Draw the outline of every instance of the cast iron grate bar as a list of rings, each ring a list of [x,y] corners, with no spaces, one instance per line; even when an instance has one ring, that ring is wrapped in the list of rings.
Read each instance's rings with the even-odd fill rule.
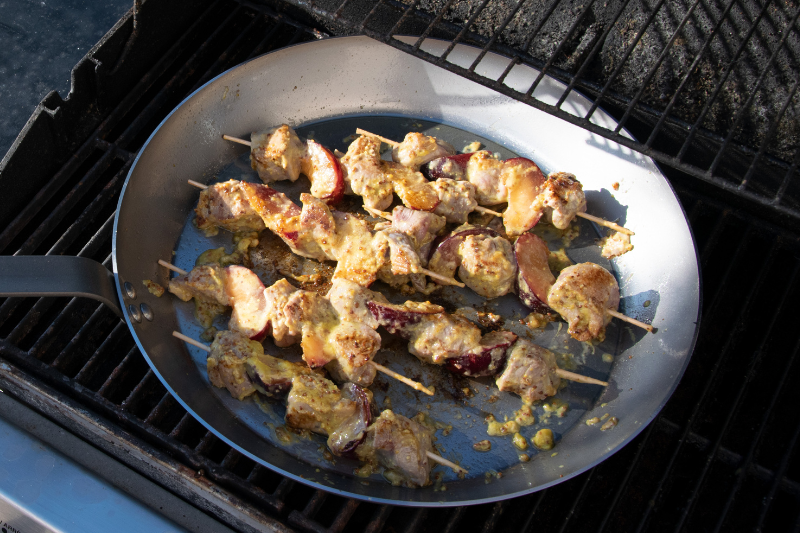
[[[662,475],[653,493],[651,500],[656,501],[670,480],[670,474],[676,463],[679,454],[687,440],[692,427],[704,403],[705,398],[710,392],[725,359],[725,356],[729,351],[741,329],[729,336],[723,347],[720,357],[716,361],[706,385],[684,427],[684,431],[673,453],[667,468]],[[747,314],[754,312],[750,306],[751,302],[755,295],[764,285],[768,270],[767,266],[771,265],[776,255],[777,245],[773,242],[751,290],[744,300],[739,313],[740,319],[736,322],[741,322]],[[652,507],[648,507],[640,520],[637,531],[642,531],[649,519]],[[731,261],[731,270],[734,262]]]
[[[527,5],[485,1],[456,17],[453,2],[402,2],[395,0],[334,1],[286,0],[344,30],[364,34],[416,56],[651,157],[660,162],[758,204],[760,208],[800,220],[800,193],[785,197],[767,183],[775,171],[796,171],[789,162],[794,150],[770,147],[771,133],[786,116],[779,106],[754,109],[754,102],[764,98],[763,80],[768,76],[771,88],[782,75],[797,79],[797,72],[776,71],[772,60],[759,66],[760,78],[752,81],[740,71],[754,62],[752,48],[769,45],[765,35],[781,34],[780,42],[770,50],[774,57],[796,52],[796,17],[763,18],[768,9],[774,12],[775,6],[764,2],[761,14],[750,18],[749,4],[729,3],[697,13],[698,0],[688,6],[659,2],[651,9],[641,3],[646,22],[636,27],[636,37],[628,44],[610,75],[600,76],[589,66],[614,33],[627,23],[628,3],[624,2],[599,32],[600,38],[585,33],[582,21],[588,12],[596,13],[589,2],[580,6],[579,11],[565,22],[551,18],[562,2],[550,2],[541,18],[537,17],[540,6],[531,2]],[[457,42],[482,47],[481,58],[488,49],[512,58],[505,72],[496,80],[476,74],[474,63],[468,69],[451,62],[446,57]],[[698,120],[681,110],[679,95],[683,93],[688,82],[704,74],[700,71],[713,63],[723,73]],[[666,17],[675,15],[679,18],[669,29],[669,39],[655,50],[642,82],[636,85],[635,95],[619,91],[620,80],[638,59],[640,41],[655,39]],[[724,125],[707,117],[708,109],[728,104],[717,99],[731,90],[726,83],[730,74],[745,77],[744,101],[729,114],[739,119]],[[678,53],[689,56],[678,77],[681,81],[661,102],[646,94],[663,68],[670,68]],[[556,106],[548,105],[531,95],[543,74],[554,76],[569,87]],[[526,64],[540,71],[537,82],[525,92],[513,90],[502,82],[516,64]],[[560,108],[565,96],[575,88],[596,98],[588,115],[578,118]],[[513,45],[507,33],[510,20],[528,18],[537,26],[523,44]],[[744,165],[745,173],[755,181],[763,175],[763,185],[743,187],[729,180],[732,171],[724,155],[734,151],[735,165]],[[618,128],[607,129],[591,122],[592,113],[601,105],[622,113]],[[542,27],[560,29],[564,30],[556,48],[536,48],[535,38]],[[420,50],[420,41],[429,36],[450,40],[448,50],[440,58]],[[714,28],[705,40],[700,39],[691,50],[684,42],[691,37],[690,23],[699,20]],[[632,141],[624,135],[623,129],[631,120],[650,125],[644,142]],[[569,66],[564,46],[573,41],[580,36],[587,53]],[[409,45],[395,38],[404,31],[423,36],[419,42]],[[764,116],[767,124],[751,136],[749,122]],[[502,16],[500,24],[490,27],[480,22],[482,18]],[[800,120],[792,105],[791,121]],[[679,142],[673,151],[671,136]],[[731,26],[735,31],[717,31]],[[780,29],[776,31],[768,25],[777,24]],[[690,144],[695,137],[702,142]],[[750,37],[759,36],[757,44]],[[737,48],[732,58],[729,50]],[[385,12],[395,12],[394,18]]]

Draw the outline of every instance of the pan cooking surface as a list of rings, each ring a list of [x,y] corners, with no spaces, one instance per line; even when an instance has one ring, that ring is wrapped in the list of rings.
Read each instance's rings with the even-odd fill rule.
[[[492,415],[499,422],[513,418],[523,404],[517,395],[498,391],[491,378],[471,379],[453,375],[444,368],[424,364],[408,353],[404,341],[383,332],[382,349],[375,358],[377,362],[436,389],[434,397],[422,394],[380,373],[371,387],[378,408],[389,408],[409,418],[424,412],[438,428],[437,445],[443,456],[470,470],[469,477],[491,478],[520,464],[523,453],[533,460],[541,460],[530,441],[539,429],[550,428],[558,440],[594,405],[602,390],[599,386],[570,383],[553,398],[532,406],[536,423],[522,428],[520,432],[529,444],[524,452],[513,445],[511,435],[504,437],[488,437],[486,418]],[[408,299],[430,300],[445,307],[448,312],[458,312],[478,323],[485,322],[490,313],[502,317],[502,327],[558,353],[561,366],[603,380],[608,377],[622,329],[615,320],[610,324],[605,341],[594,346],[571,339],[564,322],[549,323],[544,329],[532,329],[520,322],[530,313],[513,294],[487,301],[467,288],[446,287],[427,297],[421,294],[405,295],[378,281],[372,288],[398,304]],[[292,456],[324,469],[351,475],[359,462],[324,454],[325,440],[322,436],[306,436],[287,431],[283,423],[284,407],[276,402],[232,399],[227,390],[207,386],[228,410],[264,439],[287,450]],[[299,127],[297,131],[302,138],[310,137],[333,149],[346,150],[355,128],[360,127],[391,138],[401,139],[409,131],[421,131],[445,140],[460,148],[476,140],[505,159],[517,155],[490,141],[458,129],[412,118],[394,117],[361,117],[326,121]],[[190,213],[178,244],[175,264],[188,271],[192,268],[198,255],[207,249],[225,247],[228,252],[233,251],[232,234],[223,231],[215,237],[207,238],[194,227]],[[566,250],[573,262],[592,261],[612,270],[610,263],[601,257],[596,241],[601,237],[590,223],[578,218],[580,232]],[[257,174],[249,168],[248,150],[217,175],[215,181],[237,179],[259,182]],[[197,339],[204,330],[193,317],[194,304],[175,301],[183,333]],[[287,194],[299,205],[299,193],[308,191],[308,181],[303,178],[294,183],[278,182],[270,185]],[[300,362],[300,347],[278,348],[268,339],[265,343],[266,353]],[[562,232],[542,226],[536,232],[548,240],[551,249],[564,248]],[[206,353],[199,349],[188,346],[199,372],[205,374]],[[255,268],[267,287],[281,278],[280,273]],[[489,438],[492,445],[491,452],[476,452],[472,444]],[[457,480],[456,474],[440,465],[437,470],[445,483]],[[227,329],[228,314],[215,320],[215,328]],[[266,237],[267,246],[289,250],[280,241]],[[361,213],[359,197],[349,203],[350,210]],[[556,413],[548,409],[567,403],[570,409]],[[561,450],[559,445],[554,450],[539,453],[548,456]],[[369,481],[381,483],[380,474],[374,474]],[[317,481],[325,483],[326,474],[322,471]],[[545,173],[556,170],[544,168]]]
[[[574,173],[585,187],[589,213],[619,222],[635,231],[634,250],[609,265],[600,258],[595,227],[581,220],[579,235],[566,250],[574,262],[595,261],[611,269],[621,285],[621,312],[657,326],[655,336],[612,321],[603,344],[592,347],[570,339],[564,323],[551,323],[543,330],[531,330],[533,341],[569,358],[561,358],[562,367],[576,362],[580,373],[611,382],[608,388],[570,383],[557,397],[570,405],[565,417],[545,416],[543,404],[536,407],[536,425],[521,428],[529,439],[539,427],[550,427],[560,441],[552,452],[539,454],[529,445],[530,462],[522,462],[509,437],[488,437],[484,418],[491,413],[501,423],[522,406],[516,395],[497,393],[492,381],[456,378],[440,368],[427,367],[408,354],[404,343],[387,336],[375,360],[437,389],[432,399],[380,376],[372,387],[379,409],[390,407],[405,416],[423,412],[441,426],[436,435],[440,454],[465,466],[471,473],[462,481],[441,467],[442,483],[423,489],[392,487],[378,476],[368,479],[353,477],[353,461],[324,459],[324,441],[281,431],[283,409],[279,404],[237,401],[208,383],[204,354],[170,336],[173,328],[197,339],[201,332],[192,315],[192,307],[168,295],[159,299],[147,293],[134,302],[120,290],[129,326],[155,373],[183,406],[219,437],[250,458],[293,479],[352,497],[402,505],[454,505],[494,501],[544,488],[585,471],[630,441],[660,410],[679,381],[693,348],[699,310],[699,275],[695,250],[684,214],[668,183],[651,160],[444,70],[364,37],[327,40],[295,46],[256,59],[220,75],[188,98],[159,126],[141,151],[125,185],[115,225],[114,266],[119,285],[127,281],[139,286],[143,279],[167,280],[156,259],[167,258],[188,271],[203,250],[232,244],[229,233],[207,240],[190,225],[199,192],[186,185],[187,178],[206,183],[233,178],[255,180],[243,147],[221,140],[222,133],[247,138],[249,133],[286,122],[297,127],[301,137],[312,137],[332,149],[345,150],[357,126],[397,140],[412,129],[439,136],[460,148],[477,139],[504,158],[517,154],[535,160],[546,172],[561,170]],[[529,313],[511,295],[487,303],[469,291],[447,288],[429,298],[478,322],[499,314],[507,329],[528,334],[519,321]],[[537,98],[557,102],[565,87],[546,77],[537,89]],[[538,73],[516,65],[506,79],[511,86],[530,85]],[[156,319],[137,323],[127,313],[128,305],[148,303]],[[504,71],[509,60],[490,54],[481,59],[478,71]],[[479,51],[459,44],[448,57],[469,67]],[[619,424],[607,432],[583,422],[607,414],[619,418]],[[583,97],[571,92],[564,107],[579,112],[591,105]],[[295,199],[308,187],[303,178],[294,184],[275,184]],[[560,234],[543,232],[552,251],[563,247]],[[267,352],[298,359],[298,348],[279,351],[267,341]],[[475,453],[473,443],[487,438],[492,441],[492,452]],[[427,39],[424,49],[439,55],[447,44]],[[599,109],[593,118],[607,126],[614,121]],[[407,297],[386,292],[394,302]],[[276,280],[262,271],[266,284]]]

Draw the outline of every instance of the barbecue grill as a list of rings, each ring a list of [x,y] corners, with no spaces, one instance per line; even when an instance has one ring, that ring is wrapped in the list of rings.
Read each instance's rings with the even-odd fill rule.
[[[73,70],[73,91],[66,101],[53,92],[44,99],[0,166],[0,251],[6,255],[81,255],[110,265],[112,223],[120,190],[136,153],[159,122],[189,93],[217,74],[244,60],[291,44],[338,35],[363,33],[656,159],[676,190],[692,226],[703,269],[704,289],[703,323],[693,358],[679,388],[656,420],[625,448],[595,468],[557,486],[524,497],[471,507],[409,510],[355,501],[307,488],[255,464],[207,431],[168,394],[138,351],[126,327],[106,306],[81,298],[5,299],[0,306],[0,389],[194,505],[239,530],[358,531],[559,530],[679,530],[800,529],[800,472],[795,449],[800,429],[797,351],[800,343],[791,304],[797,295],[799,202],[797,134],[798,36],[795,30],[800,8],[786,4],[617,1],[608,3],[384,0],[257,2],[244,1],[162,2],[150,0],[134,7]],[[556,78],[590,98],[620,122],[615,132],[532,97],[535,85],[523,93],[457,65],[396,38],[406,34],[435,37],[504,54]]]

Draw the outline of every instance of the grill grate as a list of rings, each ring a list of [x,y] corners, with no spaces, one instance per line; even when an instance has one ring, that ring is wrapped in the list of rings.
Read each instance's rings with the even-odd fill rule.
[[[800,48],[800,35],[796,32],[800,7],[788,2],[759,2],[744,0],[711,1],[620,0],[583,2],[547,0],[285,0],[309,12],[337,33],[362,33],[649,156],[670,167],[700,179],[754,204],[762,211],[800,221],[800,191],[797,184],[798,135],[800,131],[800,100],[797,96]],[[493,79],[475,70],[482,56],[490,50],[509,57],[509,65],[501,75]],[[569,88],[555,105],[536,97],[535,90],[546,74],[561,81]],[[457,42],[478,46],[483,51],[469,68],[461,67],[447,58]],[[542,72],[529,88],[516,88],[507,82],[515,65],[527,65]],[[562,106],[572,89],[588,95],[595,103],[584,116]],[[420,45],[427,36],[452,41],[440,58],[420,50]],[[614,130],[593,123],[592,116],[600,106],[620,121]],[[636,141],[625,135],[623,128],[647,131]],[[421,35],[414,44],[406,44],[397,35]]]
[[[773,530],[790,523],[800,528],[800,464],[796,447],[800,430],[800,389],[790,385],[800,378],[800,335],[793,325],[792,304],[799,294],[800,243],[795,232],[758,219],[698,190],[691,179],[673,181],[692,225],[705,276],[704,324],[686,376],[659,417],[629,445],[594,469],[552,488],[514,500],[457,509],[405,509],[354,501],[319,492],[284,478],[240,455],[200,425],[172,398],[150,370],[125,327],[106,307],[84,299],[6,299],[0,302],[0,389],[21,398],[69,429],[236,528],[250,532],[264,528],[318,532],[367,531],[452,532],[466,528],[488,532],[542,529],[565,531],[659,530]],[[15,200],[14,210],[0,209],[6,229],[0,235],[0,253],[77,254],[110,264],[111,230],[120,187],[138,149],[155,126],[188,93],[214,75],[256,54],[323,36],[278,10],[246,2],[222,0],[202,3],[144,3],[134,32],[130,14],[89,54],[93,83],[79,82],[91,98],[76,90],[74,100],[64,102],[52,95],[46,99],[0,171],[0,185],[34,179],[24,201]],[[574,33],[584,32],[591,2],[571,20]],[[167,32],[172,37],[156,46],[148,36]],[[98,113],[81,113],[75,107],[85,99]],[[77,117],[74,131],[64,130],[64,115]],[[615,4],[614,21],[633,3]],[[563,75],[559,61],[552,60],[547,72]],[[544,21],[565,6],[552,3]],[[52,132],[53,143],[42,142],[42,131]],[[86,66],[77,65],[76,80],[81,80]],[[636,103],[630,121],[645,108]],[[352,3],[345,3],[340,14],[345,18]],[[611,33],[595,28],[598,40]],[[443,16],[436,24],[448,28],[450,23]],[[37,152],[34,164],[22,159]],[[124,69],[117,59],[125,48]],[[48,145],[52,158],[40,155]],[[167,16],[184,10],[182,18]],[[708,134],[697,128],[697,139]]]

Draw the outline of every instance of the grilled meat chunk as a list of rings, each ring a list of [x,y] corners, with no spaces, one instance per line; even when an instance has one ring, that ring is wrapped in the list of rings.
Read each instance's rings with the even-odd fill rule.
[[[257,171],[260,178],[264,183],[270,183],[274,181],[285,180],[296,181],[301,171],[301,162],[306,154],[306,144],[300,140],[295,131],[287,125],[283,125],[261,132],[255,132],[251,134],[251,167]]]
[[[417,170],[423,165],[433,160],[443,156],[455,154],[455,148],[445,141],[416,132],[409,132],[405,137],[403,141],[393,148],[392,155],[393,160],[413,170]]]
[[[255,392],[256,388],[247,374],[245,365],[248,358],[258,358],[264,356],[263,346],[241,334],[229,331],[222,331],[217,333],[207,357],[207,368],[209,379],[214,386],[227,389],[234,398],[241,400]]]
[[[168,290],[184,302],[196,298],[203,300],[216,302],[225,306],[233,305],[224,289],[225,269],[214,264],[196,266],[192,271],[187,274],[170,279]]]
[[[241,182],[236,180],[229,181],[212,185],[201,191],[196,210],[195,224],[198,228],[205,231],[206,235],[211,236],[218,234],[218,228],[222,228],[232,232],[251,231],[260,231],[266,228],[260,216],[252,207],[245,193],[241,188]]]
[[[546,349],[522,339],[518,339],[508,353],[504,371],[495,379],[499,390],[513,392],[519,394],[525,403],[529,404],[537,400],[541,400],[556,393],[561,380],[556,372],[557,368],[555,357],[553,353]]]
[[[466,181],[458,181],[450,179],[438,179],[430,183],[439,197],[439,203],[433,211],[435,214],[445,218],[447,222],[454,223],[463,224],[467,223],[469,213],[475,210],[478,204],[476,197],[476,189],[474,185]]]
[[[391,204],[394,186],[390,178],[385,174],[380,154],[380,141],[372,137],[366,136],[360,136],[349,145],[347,152],[340,160],[345,172],[346,193],[361,196],[364,200],[365,205],[373,209],[384,210]]]
[[[558,229],[566,229],[578,213],[586,211],[586,200],[581,184],[572,173],[556,172],[550,174],[544,184],[540,193],[533,205],[533,209],[542,213],[544,221],[550,223]]]
[[[619,287],[613,275],[598,265],[591,263],[581,263],[564,268],[560,273],[548,295],[548,306],[560,314],[569,323],[569,332],[575,340],[584,341],[594,339],[603,340],[605,336],[605,328],[612,318],[605,310],[617,310],[619,303]]]
[[[466,236],[459,246],[458,254],[461,258],[461,263],[458,270],[460,279],[469,287],[478,294],[487,298],[496,298],[512,291],[516,280],[517,268],[512,247],[509,241],[499,236],[491,236],[484,234]]]
[[[505,162],[495,159],[489,151],[480,151],[472,154],[467,164],[466,174],[467,180],[476,188],[476,199],[479,205],[495,205],[508,201],[508,192],[502,176]]]
[[[368,429],[366,439],[363,444],[356,449],[356,455],[364,462],[378,463],[386,469],[385,476],[392,484],[413,487],[421,487],[430,484],[429,476],[432,465],[426,453],[433,452],[431,433],[429,429],[414,421],[385,409]]]

